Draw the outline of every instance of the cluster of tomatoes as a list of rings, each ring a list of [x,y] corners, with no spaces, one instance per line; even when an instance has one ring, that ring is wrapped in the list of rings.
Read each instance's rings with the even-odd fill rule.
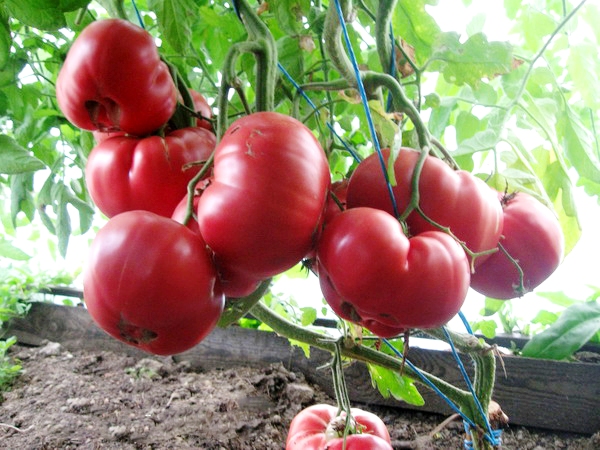
[[[124,20],[111,19],[93,22],[76,38],[57,79],[57,101],[67,119],[82,129],[94,131],[97,142],[86,163],[86,179],[91,198],[110,221],[98,232],[90,249],[84,273],[85,304],[94,320],[110,335],[154,354],[174,354],[193,347],[213,329],[223,310],[225,297],[242,297],[254,291],[260,282],[295,266],[314,246],[330,184],[329,168],[325,154],[311,131],[296,119],[269,111],[250,115],[233,122],[215,149],[215,137],[203,117],[211,114],[202,109],[205,101],[197,96],[195,107],[201,114],[194,126],[175,128],[171,120],[181,106],[181,96],[167,65],[161,60],[150,33]],[[192,200],[194,217],[183,225],[187,212],[187,187],[214,151],[214,164]]]
[[[535,288],[555,270],[562,258],[563,238],[559,222],[548,208],[526,193],[506,194],[495,191],[480,179],[465,171],[456,171],[440,159],[402,147],[393,164],[394,179],[388,181],[381,163],[389,160],[389,150],[384,150],[381,158],[374,154],[360,162],[348,181],[333,188],[346,206],[345,212],[334,208],[326,224],[317,249],[317,268],[323,293],[330,306],[341,317],[358,323],[380,337],[390,337],[412,328],[430,328],[442,326],[459,311],[470,287],[488,296],[500,299],[515,298]],[[405,229],[397,219],[398,212],[402,215]],[[417,186],[414,174],[418,167],[420,171]]]
[[[461,308],[469,286],[495,298],[511,298],[535,287],[555,269],[562,255],[562,235],[557,221],[548,209],[524,193],[505,197],[468,172],[453,170],[442,160],[403,148],[395,160],[391,193],[378,156],[372,155],[361,162],[347,181],[331,184],[327,157],[313,133],[295,118],[272,112],[257,112],[234,121],[217,144],[209,120],[212,111],[202,96],[191,91],[197,116],[189,126],[177,127],[172,120],[182,107],[182,96],[167,65],[161,60],[151,34],[124,20],[110,19],[91,23],[73,43],[57,80],[57,100],[67,119],[80,128],[94,131],[97,142],[86,164],[86,178],[92,199],[110,220],[98,233],[90,249],[84,276],[84,292],[87,309],[99,325],[112,336],[152,353],[173,354],[192,348],[214,328],[223,310],[225,297],[238,298],[251,294],[262,281],[287,270],[305,258],[312,260],[326,300],[340,317],[358,323],[380,337],[391,337],[411,328],[429,328],[444,325]],[[193,199],[188,198],[186,189],[213,153],[213,166],[196,186]],[[418,190],[414,189],[416,167],[420,170]],[[382,160],[388,160],[390,151],[384,151]]]

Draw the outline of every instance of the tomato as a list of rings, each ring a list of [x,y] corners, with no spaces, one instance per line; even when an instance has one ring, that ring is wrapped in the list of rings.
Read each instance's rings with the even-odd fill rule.
[[[489,251],[496,247],[502,228],[503,218],[502,209],[496,199],[495,191],[478,178],[466,171],[455,171],[438,158],[428,156],[424,164],[419,181],[420,207],[426,216],[442,226],[446,227],[473,252]],[[349,182],[347,197],[348,208],[363,206],[371,207],[394,213],[389,193],[377,154],[372,154],[358,165]],[[396,184],[393,190],[399,214],[409,206],[412,190],[412,177],[419,153],[411,149],[403,148],[394,164]],[[425,231],[438,230],[435,226],[427,222],[417,211],[412,211],[406,219],[411,235],[416,235]],[[487,256],[479,256],[475,261],[475,265],[482,263]],[[386,149],[383,153],[387,162],[390,151]]]
[[[142,28],[122,19],[107,19],[94,22],[85,28],[71,46],[56,82],[56,93],[58,104],[68,120],[80,128],[88,130],[114,131],[121,130],[127,133],[140,136],[147,135],[164,125],[174,112],[177,104],[177,90],[166,64],[162,62],[152,36]]]
[[[351,408],[351,414],[356,424],[356,428],[360,430],[360,434],[351,434],[347,436],[344,444],[343,432],[345,425],[345,412],[338,416],[338,408],[334,406],[325,404],[317,404],[304,409],[291,422],[286,443],[286,450],[343,450],[392,450],[390,435],[385,425],[381,419],[372,413],[356,408]]]
[[[347,178],[339,181],[334,182],[331,186],[326,206],[323,222],[324,227],[336,216],[346,209],[348,185],[349,181]]]
[[[470,268],[466,255],[459,244],[447,234],[440,231],[425,231],[409,239],[405,235],[399,222],[391,215],[378,209],[361,207],[347,210],[332,220],[324,230],[317,248],[320,286],[327,302],[340,317],[358,323],[381,337],[390,337],[410,328],[432,328],[442,326],[457,313],[464,302],[470,282]]]
[[[197,118],[196,126],[204,128],[210,131],[213,131],[213,126],[210,120],[212,117],[212,110],[205,97],[197,91],[190,89],[189,91],[191,96],[194,102],[196,112],[200,114],[203,118]]]
[[[86,165],[86,180],[91,197],[102,212],[110,217],[125,211],[139,209],[151,211],[167,217],[171,216],[175,208],[187,191],[187,185],[200,169],[202,165],[197,165],[187,168],[187,164],[207,160],[215,146],[215,136],[205,129],[196,127],[175,130],[165,137],[155,136],[140,138],[129,136],[118,136],[101,141],[91,152]]]
[[[534,289],[551,275],[561,262],[564,249],[564,237],[558,220],[552,211],[528,193],[520,192],[506,196],[502,193],[498,193],[504,212],[504,225],[500,242],[508,254],[517,261],[523,272],[523,290],[519,289],[519,271],[506,254],[500,251],[492,255],[476,269],[471,281],[473,289],[487,296],[498,299],[511,299],[522,295]]]
[[[165,355],[183,352],[200,342],[216,325],[224,306],[224,298],[217,281],[217,274],[211,258],[201,237],[175,221],[146,211],[130,211],[115,216],[98,232],[90,248],[83,276],[84,298],[88,311],[97,324],[109,334],[126,343],[151,353]]]
[[[228,273],[221,272],[219,275],[219,281],[223,290],[229,298],[239,298],[244,297],[254,292],[262,280],[240,274],[228,272]],[[171,218],[182,224],[186,215],[188,198],[187,194],[176,207]],[[197,210],[198,204],[203,191],[211,182],[207,179],[200,183],[196,188],[196,194],[193,201],[193,210]],[[197,217],[193,216],[187,223],[187,227],[195,233],[200,234],[199,226],[197,221]]]
[[[200,234],[198,223],[195,215],[200,197],[203,191],[210,183],[210,176],[200,181],[195,187],[192,209],[192,215],[186,225],[189,229],[198,234]],[[172,219],[180,223],[184,222],[187,213],[188,203],[188,195],[187,192],[176,207],[171,216]]]
[[[310,130],[294,118],[271,112],[260,112],[240,118],[230,126],[215,150],[213,181],[200,198],[197,215],[201,234],[214,252],[217,265],[224,280],[247,279],[261,280],[280,273],[292,267],[312,249],[318,234],[330,183],[328,162],[320,145]],[[227,284],[223,282],[227,295]]]

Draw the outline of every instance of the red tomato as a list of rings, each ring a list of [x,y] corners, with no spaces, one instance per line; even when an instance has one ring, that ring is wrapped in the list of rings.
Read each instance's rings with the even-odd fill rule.
[[[205,97],[197,91],[190,89],[190,93],[194,102],[196,112],[200,114],[203,118],[198,118],[196,122],[196,126],[204,128],[210,131],[213,131],[213,126],[209,119],[213,118],[212,117],[212,110]]]
[[[57,78],[56,93],[58,104],[68,120],[78,127],[88,130],[115,131],[119,130],[138,136],[149,134],[164,125],[174,112],[177,104],[177,90],[166,64],[162,62],[152,36],[140,27],[122,19],[106,19],[92,23],[83,30],[71,47]]]
[[[504,225],[500,242],[508,254],[517,261],[524,274],[523,285],[524,290],[519,290],[519,273],[513,262],[501,251],[493,254],[482,264],[478,267],[472,277],[471,286],[477,291],[489,297],[500,299],[508,299],[518,297],[534,289],[551,275],[561,262],[564,249],[564,237],[558,220],[553,212],[529,194],[520,192],[506,196],[498,192],[504,212]]]
[[[392,450],[390,435],[385,425],[381,419],[372,413],[356,408],[351,408],[351,414],[356,424],[356,428],[360,430],[360,434],[351,434],[347,436],[344,444],[343,432],[345,425],[345,413],[337,417],[338,407],[325,404],[317,404],[309,407],[301,411],[291,422],[286,443],[286,450],[340,450],[344,449],[349,450]]]
[[[200,169],[200,165],[186,168],[186,164],[207,160],[215,146],[215,135],[202,128],[184,128],[172,132],[165,137],[153,136],[142,138],[127,136],[119,136],[107,139],[98,144],[91,152],[86,167],[86,179],[90,195],[100,210],[109,217],[125,211],[139,209],[151,211],[169,218],[187,191],[187,185]]]
[[[198,222],[203,237],[214,252],[218,268],[224,280],[234,278],[261,280],[280,273],[292,267],[312,249],[318,234],[330,183],[328,162],[322,149],[311,131],[297,120],[281,114],[270,112],[259,112],[239,119],[227,130],[215,151],[214,168],[214,180],[201,196],[198,208]]]
[[[219,281],[223,291],[227,297],[234,298],[239,298],[244,297],[254,292],[262,280],[258,280],[254,278],[245,276],[244,274],[230,273],[221,271],[219,274]],[[173,213],[172,218],[178,222],[183,224],[187,210],[187,204],[188,196],[186,195],[178,205]],[[195,195],[193,203],[195,211],[197,209],[201,194],[205,188],[209,185],[210,181],[206,180],[201,183],[201,187],[196,189],[197,195]],[[197,234],[201,234],[196,217],[191,217],[187,224],[188,228]]]
[[[199,236],[173,220],[145,211],[130,211],[115,216],[99,231],[90,248],[83,279],[85,303],[90,314],[99,326],[115,338],[148,352],[163,355],[180,353],[194,346],[214,328],[224,307],[224,298],[217,281],[216,271],[205,244]]]
[[[358,323],[381,337],[390,337],[410,328],[432,328],[442,326],[457,313],[464,302],[470,282],[470,272],[468,260],[460,245],[448,235],[439,231],[427,231],[408,239],[404,234],[399,222],[392,215],[380,210],[362,207],[347,210],[333,219],[325,229],[318,244],[317,255],[320,283],[325,298],[334,311],[342,318]]]
[[[480,179],[465,171],[454,171],[440,159],[428,156],[423,167],[419,182],[420,206],[425,215],[437,223],[446,227],[473,252],[480,252],[496,248],[502,228],[503,218],[502,209],[496,199],[495,191],[489,187]],[[377,155],[373,154],[360,163],[350,178],[347,197],[348,208],[364,206],[380,209],[393,215],[393,207]],[[393,191],[399,213],[403,212],[409,204],[412,191],[412,177],[419,153],[414,150],[403,148],[394,164],[396,183]],[[415,235],[425,232],[439,229],[425,220],[414,210],[406,219],[411,234]],[[487,256],[481,256],[475,260],[476,265],[482,263]],[[389,152],[386,148],[384,155],[387,162]]]

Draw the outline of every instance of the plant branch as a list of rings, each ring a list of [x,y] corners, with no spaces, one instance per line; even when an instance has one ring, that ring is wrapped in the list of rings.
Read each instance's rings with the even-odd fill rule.
[[[250,314],[273,329],[278,334],[290,339],[296,340],[331,353],[335,353],[335,341],[330,337],[303,327],[298,326],[274,312],[260,301],[250,310]],[[419,382],[421,381],[418,374],[408,367],[403,367],[402,360],[373,349],[355,344],[352,339],[345,339],[341,351],[343,356],[367,363],[375,364],[385,368],[399,372],[403,369],[405,374]],[[443,393],[459,405],[467,405],[470,401],[470,394],[433,375],[421,371],[422,375],[426,378]]]

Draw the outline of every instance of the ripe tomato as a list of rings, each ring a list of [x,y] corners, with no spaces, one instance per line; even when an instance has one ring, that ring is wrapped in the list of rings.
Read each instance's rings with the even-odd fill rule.
[[[218,268],[223,280],[248,279],[261,280],[285,271],[294,265],[311,250],[318,234],[330,183],[328,162],[320,145],[310,130],[293,118],[273,112],[260,112],[240,118],[230,126],[215,150],[213,181],[200,198],[197,215],[201,234],[214,252]],[[228,296],[227,285],[224,280],[224,289]]]
[[[190,93],[194,102],[196,112],[200,114],[203,118],[198,118],[196,122],[196,126],[204,128],[210,131],[213,131],[213,126],[209,119],[213,118],[212,117],[212,110],[205,97],[197,91],[190,89]]]
[[[468,260],[460,245],[448,235],[439,231],[426,231],[408,239],[404,234],[399,222],[388,213],[377,209],[361,207],[347,210],[334,218],[324,230],[317,248],[317,256],[320,283],[325,298],[334,311],[342,318],[358,323],[381,337],[390,337],[409,328],[432,328],[442,326],[457,313],[464,302],[470,282],[470,272]]]
[[[487,296],[498,299],[508,299],[517,297],[531,291],[549,277],[559,265],[564,252],[564,238],[559,222],[551,210],[527,193],[518,193],[506,195],[498,193],[504,212],[504,225],[500,242],[508,254],[517,261],[523,272],[523,290],[519,290],[519,273],[513,262],[501,251],[493,254],[482,264],[478,267],[472,277],[471,286],[477,291]]]
[[[114,131],[121,130],[129,134],[141,136],[151,133],[166,123],[174,112],[177,104],[177,90],[166,64],[162,62],[152,36],[142,28],[122,19],[107,19],[94,22],[85,28],[72,45],[57,78],[56,93],[58,104],[68,120],[80,128],[88,130]]]
[[[224,298],[217,281],[216,269],[201,237],[175,221],[146,211],[130,211],[115,216],[99,231],[90,248],[83,279],[85,303],[90,314],[99,326],[115,338],[148,352],[163,355],[180,353],[194,346],[214,328],[224,307]]]
[[[200,164],[189,168],[183,167],[190,163],[204,161],[209,157],[215,146],[215,136],[205,129],[196,127],[176,130],[164,137],[154,136],[143,138],[127,136],[117,136],[101,141],[91,152],[86,165],[86,179],[91,197],[101,211],[109,217],[125,211],[139,209],[151,211],[169,218],[187,191],[187,184],[200,169]]]
[[[286,443],[286,450],[343,450],[392,450],[390,435],[385,425],[381,419],[372,413],[356,408],[351,408],[351,414],[356,424],[356,428],[360,430],[360,434],[350,434],[346,438],[344,447],[343,433],[345,425],[345,413],[337,417],[338,408],[334,406],[325,404],[317,404],[302,410],[291,422]]]
[[[446,227],[473,252],[479,252],[495,249],[502,229],[503,218],[502,209],[496,199],[495,191],[486,185],[483,181],[466,171],[455,171],[438,158],[428,156],[424,164],[419,181],[420,207],[427,217],[439,224]],[[351,177],[348,188],[347,201],[348,208],[364,206],[380,209],[393,215],[393,207],[377,155],[372,154],[360,163]],[[393,191],[399,213],[403,212],[410,203],[412,188],[412,177],[419,153],[411,149],[403,148],[395,162],[394,169],[396,184]],[[413,211],[406,219],[411,234],[416,235],[425,231],[438,230],[435,226],[429,223],[417,212]],[[478,257],[475,261],[475,265],[482,263],[488,255]],[[387,148],[383,153],[387,161],[390,152]]]

